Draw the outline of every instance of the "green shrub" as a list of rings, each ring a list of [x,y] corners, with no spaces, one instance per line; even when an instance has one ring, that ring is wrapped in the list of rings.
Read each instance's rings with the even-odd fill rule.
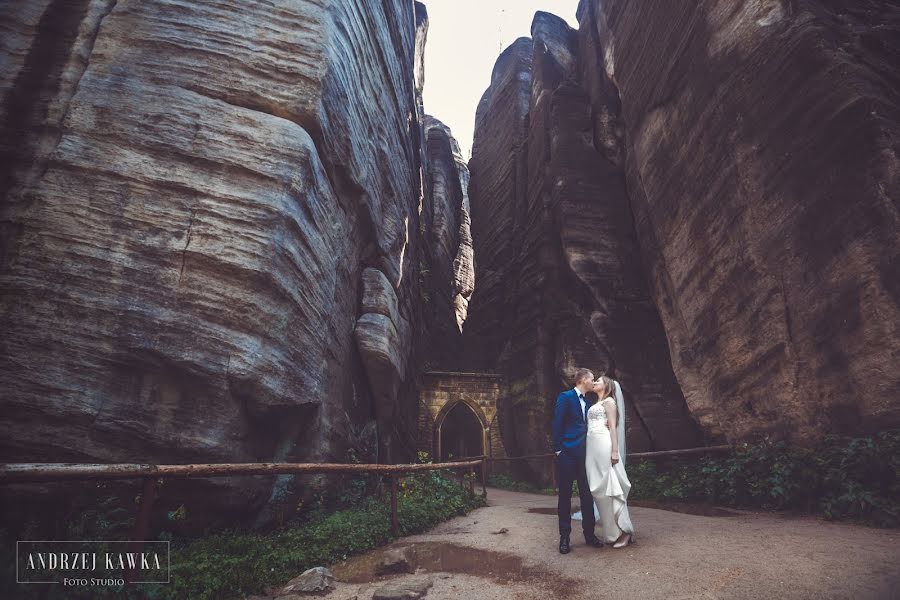
[[[491,474],[488,479],[488,485],[496,488],[519,492],[532,493],[538,493],[539,491],[536,485],[515,479],[509,475],[505,474]]]
[[[644,461],[627,466],[632,486],[632,498],[671,499],[708,502],[735,507],[806,511],[821,514],[829,519],[850,519],[881,527],[898,527],[900,520],[900,432],[884,432],[873,438],[845,439],[830,435],[815,449],[792,448],[781,442],[744,445],[727,455],[706,456],[697,460],[673,460],[659,463]]]
[[[60,586],[16,586],[14,573],[15,557],[7,555],[16,543],[1,531],[3,562],[7,570],[0,591],[0,597],[44,598],[126,598],[218,600],[262,592],[266,586],[283,584],[308,568],[334,563],[391,541],[389,497],[385,495],[359,497],[362,487],[349,486],[345,491],[343,500],[354,500],[357,505],[330,513],[320,508],[309,511],[280,529],[269,533],[246,531],[222,531],[193,540],[172,540],[170,584],[130,586],[120,589],[94,587],[82,590],[57,590]],[[484,504],[482,497],[462,488],[456,478],[436,472],[427,472],[400,479],[398,506],[401,535],[423,531],[445,520],[465,513]],[[106,527],[106,522],[93,512],[76,525],[83,534],[83,523],[95,521]]]
[[[540,488],[533,484],[513,478],[512,476],[505,474],[493,474],[488,477],[488,485],[495,488],[527,493],[533,493],[545,495],[557,495],[557,489],[553,488]],[[577,482],[573,486],[575,496],[578,496],[577,486]]]
[[[729,454],[677,459],[645,460],[627,465],[627,472],[632,484],[631,499],[694,501],[744,508],[771,510],[798,510],[821,515],[830,520],[853,520],[880,527],[900,527],[900,432],[892,431],[871,438],[848,439],[830,435],[815,449],[793,448],[782,442],[767,442],[742,445]],[[498,488],[531,493],[556,493],[555,490],[538,490],[535,486],[498,473],[490,477],[489,484]],[[577,496],[577,485],[572,495]]]
[[[214,599],[261,591],[266,584],[281,584],[312,566],[331,564],[391,541],[389,504],[386,497],[370,498],[361,501],[359,506],[325,515],[321,514],[301,523],[293,523],[283,530],[270,534],[227,532],[208,537],[172,551],[172,584],[166,598]],[[398,509],[401,535],[423,531],[443,521],[483,505],[481,497],[471,495],[450,477],[432,471],[404,478],[400,482]]]

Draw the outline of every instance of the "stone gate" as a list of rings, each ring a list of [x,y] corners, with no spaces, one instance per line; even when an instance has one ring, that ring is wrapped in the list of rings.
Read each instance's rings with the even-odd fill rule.
[[[418,450],[426,452],[436,461],[452,457],[471,456],[484,454],[491,457],[505,457],[506,453],[501,439],[497,408],[501,389],[502,378],[499,374],[448,372],[433,371],[424,373],[419,399]]]

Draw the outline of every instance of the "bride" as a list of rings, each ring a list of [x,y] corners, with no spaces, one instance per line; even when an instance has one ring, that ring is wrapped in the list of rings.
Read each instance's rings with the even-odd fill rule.
[[[588,483],[595,502],[603,532],[602,539],[616,548],[623,548],[634,541],[634,531],[627,505],[627,499],[631,486],[624,468],[625,451],[624,402],[619,384],[606,376],[601,376],[594,384],[594,391],[600,399],[587,411],[588,427],[586,442],[586,470]]]

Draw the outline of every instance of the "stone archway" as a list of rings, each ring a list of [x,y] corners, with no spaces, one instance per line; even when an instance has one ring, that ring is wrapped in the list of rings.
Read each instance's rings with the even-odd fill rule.
[[[501,386],[501,375],[489,373],[433,372],[424,373],[420,397],[419,434],[418,448],[436,460],[445,458],[449,447],[465,448],[471,451],[472,443],[460,445],[458,438],[449,443],[446,437],[448,422],[452,433],[454,420],[464,421],[470,416],[468,429],[478,427],[479,431],[481,453],[494,457],[505,457],[506,453],[498,430],[497,407]]]
[[[484,454],[489,445],[489,424],[483,411],[469,399],[458,398],[449,401],[442,407],[434,421],[433,428],[433,454],[436,460],[441,461],[450,457],[459,458]],[[462,445],[473,451],[477,446],[478,451],[459,452],[457,442],[469,442],[463,436],[469,432],[464,430],[458,431],[453,426],[460,422],[465,423],[467,417],[471,424],[466,427],[475,430],[476,444],[467,443]],[[460,417],[455,420],[451,417]]]

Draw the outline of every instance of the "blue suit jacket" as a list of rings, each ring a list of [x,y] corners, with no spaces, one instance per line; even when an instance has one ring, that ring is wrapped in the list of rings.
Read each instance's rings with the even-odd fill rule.
[[[552,425],[552,432],[553,450],[571,454],[583,454],[585,449],[587,426],[584,414],[581,409],[581,404],[575,391],[571,389],[562,393],[557,397],[555,410]]]

